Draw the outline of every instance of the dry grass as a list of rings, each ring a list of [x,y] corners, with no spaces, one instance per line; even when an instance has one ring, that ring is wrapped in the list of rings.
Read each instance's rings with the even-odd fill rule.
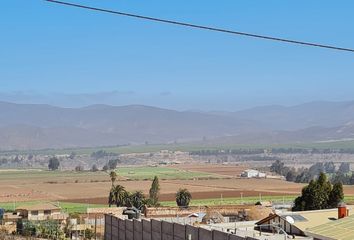
[[[105,203],[111,185],[108,174],[100,172],[98,173],[53,173],[47,172],[39,174],[36,172],[18,172],[6,175],[2,171],[0,174],[0,202],[27,201],[42,200],[63,201],[80,200],[82,203],[88,201],[92,203]],[[239,198],[242,192],[244,197],[258,196],[259,194],[271,196],[298,195],[304,185],[273,179],[238,179],[230,177],[237,174],[245,168],[244,166],[198,165],[180,165],[174,167],[184,170],[211,173],[215,173],[225,175],[229,179],[215,179],[203,180],[199,179],[191,180],[161,180],[161,200],[168,201],[173,200],[175,192],[180,188],[188,188],[192,193],[195,199],[220,198],[221,194],[224,198],[231,197]],[[121,178],[116,182],[124,186],[129,191],[142,190],[147,194],[152,181],[128,181]],[[345,186],[345,195],[354,195],[354,186]]]

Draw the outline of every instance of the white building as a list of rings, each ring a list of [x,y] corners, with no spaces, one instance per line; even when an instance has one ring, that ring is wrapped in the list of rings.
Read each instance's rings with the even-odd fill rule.
[[[250,178],[265,178],[266,176],[266,174],[258,171],[259,170],[248,169],[241,173],[241,177]]]

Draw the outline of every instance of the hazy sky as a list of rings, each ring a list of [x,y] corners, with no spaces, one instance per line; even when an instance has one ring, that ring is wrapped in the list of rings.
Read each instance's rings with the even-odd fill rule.
[[[322,100],[338,101],[354,99],[354,54],[278,43],[148,22],[51,4],[41,0],[2,0],[0,6],[0,100],[23,102],[49,103],[66,106],[76,106],[94,103],[105,103],[117,105],[134,104],[144,104],[177,109],[234,110],[259,105],[275,104],[290,105],[309,101]],[[295,1],[229,0],[220,1],[198,0],[176,0],[122,1],[114,0],[86,1],[72,0],[72,2],[139,14],[189,22],[248,32],[354,48],[354,1],[299,0]]]

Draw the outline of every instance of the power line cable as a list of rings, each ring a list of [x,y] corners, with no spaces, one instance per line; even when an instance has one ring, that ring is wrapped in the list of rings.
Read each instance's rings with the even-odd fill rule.
[[[261,39],[266,40],[281,42],[298,45],[302,45],[306,46],[322,48],[340,51],[354,52],[354,49],[340,47],[332,45],[326,45],[317,43],[301,41],[275,37],[244,32],[242,32],[213,27],[206,26],[193,24],[189,23],[170,20],[134,14],[105,9],[87,6],[73,3],[54,0],[43,0],[48,2],[62,5],[84,9],[113,14],[118,15],[145,20],[163,23],[177,25],[186,27],[206,30],[224,33],[238,35],[248,37]]]

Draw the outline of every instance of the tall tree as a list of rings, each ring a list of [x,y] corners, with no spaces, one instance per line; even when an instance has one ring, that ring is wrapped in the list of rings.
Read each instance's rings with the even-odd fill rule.
[[[121,207],[126,206],[127,201],[129,200],[129,196],[128,193],[123,186],[119,185],[115,185],[117,186],[112,186],[111,191],[110,191],[108,200],[109,206],[116,205],[117,207]]]
[[[295,211],[316,210],[322,209],[326,209],[337,206],[338,203],[343,200],[343,188],[341,183],[337,183],[332,187],[331,183],[327,179],[326,175],[321,172],[317,180],[311,180],[309,184],[302,189],[302,195],[295,199],[293,210]]]
[[[352,172],[352,174],[349,180],[349,184],[352,185],[354,185],[354,172]]]
[[[342,184],[350,184],[350,176],[347,174],[345,174],[341,172],[337,172],[332,178],[332,183],[342,182]]]
[[[335,173],[336,169],[336,168],[333,162],[331,161],[332,162],[327,162],[324,164],[325,172],[328,173]]]
[[[108,166],[109,165],[105,164],[102,169],[102,171],[107,171],[108,170]]]
[[[338,171],[342,173],[349,173],[350,171],[350,163],[347,163],[343,162],[343,164],[342,162],[338,170]]]
[[[112,170],[116,169],[119,161],[119,159],[110,159],[107,164],[109,169]]]
[[[190,192],[186,189],[179,189],[177,193],[176,194],[176,202],[179,207],[188,207],[192,198],[192,196]]]
[[[308,170],[309,169],[305,169],[298,171],[301,173],[297,175],[295,179],[295,182],[300,183],[309,183],[312,179],[311,175]]]
[[[57,157],[53,157],[49,159],[48,168],[53,171],[58,170],[58,169],[60,165],[59,159]]]
[[[155,176],[152,183],[151,187],[149,191],[149,197],[153,206],[157,206],[159,202],[159,195],[160,189],[159,180],[157,176]]]
[[[318,162],[314,164],[309,168],[309,172],[311,176],[311,180],[314,176],[315,177],[319,176],[321,172],[325,172],[325,168],[323,163],[322,162]]]
[[[316,183],[316,193],[317,203],[318,209],[325,209],[329,207],[329,196],[332,190],[332,186],[327,177],[323,172],[321,172]]]
[[[98,168],[96,164],[93,164],[91,168],[92,173],[93,172],[97,172],[98,170]]]
[[[329,207],[331,207],[333,208],[337,207],[339,203],[343,201],[344,197],[343,188],[343,186],[341,182],[336,182],[333,186],[333,188],[329,196]]]
[[[296,176],[296,171],[294,169],[290,169],[287,174],[286,176],[286,180],[292,182],[296,180],[297,174]]]
[[[129,202],[130,203],[126,204],[136,208],[140,210],[142,209],[146,201],[145,195],[144,195],[142,191],[136,191],[131,194],[130,194],[129,198]]]
[[[75,171],[78,172],[84,171],[84,167],[82,165],[78,165],[75,167]]]
[[[283,161],[282,163],[279,159],[277,160],[272,164],[270,168],[271,172],[274,172],[280,175],[282,174],[284,166],[284,165]]]
[[[117,178],[117,173],[115,171],[111,171],[110,174],[109,174],[112,185],[113,188],[115,182]]]

